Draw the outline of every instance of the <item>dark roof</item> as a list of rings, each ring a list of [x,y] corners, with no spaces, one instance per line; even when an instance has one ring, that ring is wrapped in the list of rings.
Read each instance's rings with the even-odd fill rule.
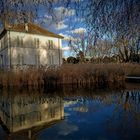
[[[50,37],[61,38],[61,39],[64,38],[63,36],[55,34],[55,33],[48,31],[48,30],[41,27],[35,24],[31,23],[26,23],[28,27],[28,30],[26,30],[25,25],[26,24],[22,23],[20,24],[16,24],[8,26],[5,27],[5,30],[7,30],[19,32],[24,32],[34,34],[42,35]]]

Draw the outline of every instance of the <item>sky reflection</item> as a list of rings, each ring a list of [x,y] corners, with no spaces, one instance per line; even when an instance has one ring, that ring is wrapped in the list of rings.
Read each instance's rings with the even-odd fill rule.
[[[67,92],[69,94],[58,94],[57,92],[49,94],[47,93],[33,94],[30,96],[27,94],[14,94],[16,95],[1,94],[0,109],[0,116],[4,126],[8,128],[10,132],[10,137],[13,137],[18,134],[22,138],[43,140],[50,139],[54,140],[56,139],[65,140],[63,139],[74,140],[94,140],[92,139],[99,140],[129,140],[133,139],[137,140],[140,135],[140,91],[136,90],[108,91],[89,92],[86,90],[80,91],[77,96],[78,88],[75,94],[70,94],[68,89]],[[7,133],[0,127],[0,138],[9,137]],[[5,119],[5,117],[2,117],[4,114],[8,116],[8,112],[12,112],[12,119]],[[9,105],[15,107],[11,110],[7,111]],[[19,106],[25,104],[24,108]],[[16,123],[18,119],[20,123]],[[18,126],[18,125],[20,125],[20,130]]]

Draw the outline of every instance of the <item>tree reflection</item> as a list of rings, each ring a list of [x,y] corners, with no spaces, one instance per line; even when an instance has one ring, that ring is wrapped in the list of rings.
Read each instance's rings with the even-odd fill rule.
[[[105,122],[102,126],[106,128],[107,133],[111,131],[112,132],[117,133],[120,135],[124,136],[128,135],[129,130],[132,130],[132,133],[135,133],[137,134],[140,129],[140,103],[140,91],[138,90],[131,90],[111,91],[105,90],[93,91],[81,90],[77,89],[71,90],[73,89],[66,88],[64,91],[65,97],[66,95],[69,100],[69,102],[73,101],[71,106],[74,112],[75,111],[76,111],[79,118],[81,118],[84,112],[85,113],[90,115],[99,111],[103,109],[111,107],[112,108],[112,112],[111,114],[108,110],[108,116],[109,117],[105,118]],[[74,101],[76,102],[75,105],[74,105]]]

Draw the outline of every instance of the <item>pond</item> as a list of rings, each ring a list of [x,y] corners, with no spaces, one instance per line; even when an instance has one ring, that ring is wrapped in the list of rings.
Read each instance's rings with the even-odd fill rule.
[[[4,90],[0,92],[0,140],[10,139],[15,140],[26,140],[30,139],[41,140],[102,140],[136,140],[140,138],[140,87],[139,85],[133,89],[130,85],[127,89],[118,90],[114,90],[104,89],[96,90],[78,89],[70,87],[64,87],[60,90],[39,90],[41,91],[33,90],[14,90],[10,91]]]

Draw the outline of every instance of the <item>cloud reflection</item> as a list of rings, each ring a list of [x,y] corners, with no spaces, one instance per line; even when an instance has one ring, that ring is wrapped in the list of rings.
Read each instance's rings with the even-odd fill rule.
[[[62,125],[61,125],[59,129],[60,129],[58,133],[58,135],[62,135],[65,136],[70,134],[74,132],[79,130],[78,126],[71,124],[66,121],[64,121]]]

